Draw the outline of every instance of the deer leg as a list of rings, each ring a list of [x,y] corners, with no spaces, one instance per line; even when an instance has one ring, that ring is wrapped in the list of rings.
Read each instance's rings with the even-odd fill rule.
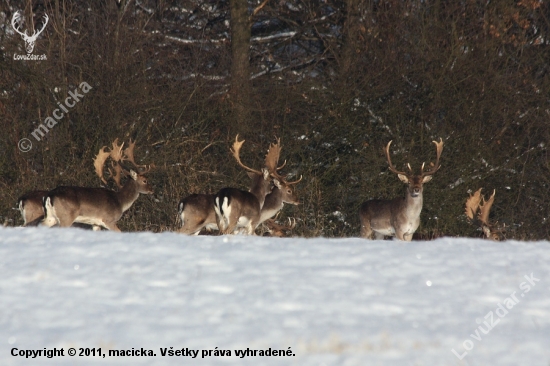
[[[403,240],[408,241],[412,241],[413,233],[407,233],[403,235]]]
[[[76,215],[72,213],[68,213],[64,215],[63,215],[60,217],[58,217],[59,225],[61,227],[69,227],[73,224],[75,219],[76,219]]]
[[[362,222],[361,229],[361,237],[368,239],[372,239],[372,232],[373,232],[369,221],[364,221],[366,222]]]
[[[374,232],[374,236],[375,240],[384,240],[385,236],[384,234],[378,232]]]
[[[117,232],[121,232],[121,231],[116,224],[116,222],[104,222],[103,228],[104,227],[109,230]]]

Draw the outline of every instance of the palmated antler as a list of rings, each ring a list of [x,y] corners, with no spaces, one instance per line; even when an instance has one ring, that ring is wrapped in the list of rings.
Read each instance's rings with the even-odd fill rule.
[[[233,146],[230,150],[233,156],[241,167],[248,171],[259,175],[263,175],[263,173],[262,172],[251,168],[243,164],[240,159],[240,150],[245,141],[246,140],[239,141],[238,139],[238,135],[236,135],[235,142],[234,141]]]
[[[481,194],[482,188],[480,188],[467,199],[465,206],[465,213],[471,222],[480,226],[486,237],[495,240],[500,240],[500,237],[493,224],[489,223],[489,216],[492,205],[493,205],[496,192],[496,189],[487,201]]]
[[[286,159],[281,166],[277,166],[280,155],[282,148],[280,142],[280,138],[277,138],[277,143],[270,145],[268,152],[265,158],[265,166],[269,171],[271,176],[276,179],[288,186],[295,184],[301,181],[302,177],[295,181],[291,182],[286,181],[286,175],[284,176],[280,175],[278,171],[282,169],[286,164]]]
[[[110,158],[112,169],[110,167],[106,168],[109,172],[110,176],[115,182],[120,189],[122,187],[121,182],[122,174],[129,174],[129,172],[121,166],[122,161],[128,161],[138,168],[146,167],[147,169],[139,171],[139,174],[143,175],[151,170],[154,165],[136,165],[133,152],[135,144],[132,140],[130,140],[129,147],[123,150],[124,143],[119,145],[117,137],[112,143],[112,148],[108,150],[106,146],[102,146],[94,160],[94,165],[96,173],[104,184],[108,184],[104,177],[103,172],[107,159]]]
[[[99,150],[99,151],[94,160],[94,164],[95,170],[96,173],[104,184],[108,184],[103,175],[103,171],[104,165],[106,161],[110,155],[110,151],[106,151],[104,150],[108,147],[104,146]]]
[[[467,217],[471,220],[475,220],[474,219],[479,208],[479,205],[481,201],[481,191],[482,189],[480,188],[473,194],[467,199],[465,206],[465,213]]]
[[[134,158],[134,154],[135,142],[130,139],[128,146],[124,151],[124,156],[123,160],[128,161],[133,164],[135,168],[139,171],[140,174],[145,174],[149,172],[154,166],[153,164],[147,165],[140,165],[135,162]]]

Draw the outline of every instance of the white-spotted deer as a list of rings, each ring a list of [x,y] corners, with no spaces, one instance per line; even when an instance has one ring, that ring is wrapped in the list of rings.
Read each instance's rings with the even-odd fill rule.
[[[216,194],[214,207],[216,214],[217,223],[221,234],[232,234],[238,229],[243,228],[248,235],[253,235],[256,228],[259,223],[261,211],[265,200],[266,195],[270,193],[271,189],[270,171],[267,167],[274,165],[278,158],[276,149],[270,149],[265,159],[266,167],[259,171],[251,168],[243,164],[240,159],[240,150],[245,140],[239,141],[237,135],[231,151],[238,164],[247,171],[252,180],[251,191],[244,191],[234,188],[223,188]]]
[[[414,233],[417,229],[420,223],[420,215],[423,204],[423,185],[431,180],[433,175],[440,167],[439,161],[443,148],[443,142],[440,138],[440,142],[432,141],[436,146],[436,160],[435,164],[430,171],[424,171],[424,163],[422,166],[420,174],[414,174],[410,165],[408,163],[409,173],[395,169],[391,161],[389,149],[392,141],[388,143],[384,151],[388,162],[390,171],[398,175],[399,179],[408,185],[406,194],[404,198],[400,197],[392,200],[370,200],[365,202],[361,205],[359,213],[361,224],[361,237],[372,239],[373,231],[376,239],[382,239],[386,236],[396,236],[398,240],[410,241]]]
[[[144,176],[152,167],[135,164],[133,152],[135,143],[130,141],[129,146],[123,151],[123,144],[118,145],[118,138],[113,143],[113,148],[109,151],[105,151],[106,147],[101,148],[94,161],[96,173],[104,183],[103,171],[106,160],[111,157],[113,170],[108,169],[120,190],[116,192],[105,188],[97,188],[66,186],[60,186],[49,192],[44,200],[44,207],[46,214],[42,224],[50,227],[57,224],[61,227],[70,227],[74,222],[104,227],[109,230],[120,231],[116,224],[124,212],[130,208],[140,194],[153,194],[153,189]],[[126,170],[121,165],[122,160],[130,162],[140,173],[133,170]],[[122,174],[130,176],[122,187],[120,180]]]
[[[486,238],[497,241],[501,241],[500,229],[497,228],[496,225],[489,222],[489,216],[491,208],[494,202],[496,190],[493,191],[493,193],[487,201],[481,193],[482,188],[479,188],[474,194],[470,195],[465,204],[465,213],[469,220],[472,224],[480,227]]]

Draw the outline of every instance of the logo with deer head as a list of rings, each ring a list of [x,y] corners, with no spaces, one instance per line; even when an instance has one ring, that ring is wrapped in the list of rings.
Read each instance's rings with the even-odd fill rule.
[[[41,29],[37,31],[35,30],[31,36],[28,35],[26,29],[23,33],[19,28],[21,21],[21,15],[18,11],[13,15],[11,24],[13,28],[17,33],[21,35],[25,43],[25,47],[27,54],[32,54],[36,41],[38,37],[43,31],[48,23],[49,17],[45,14]]]

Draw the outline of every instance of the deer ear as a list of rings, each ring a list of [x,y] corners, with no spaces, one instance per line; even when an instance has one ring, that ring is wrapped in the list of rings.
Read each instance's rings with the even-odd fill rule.
[[[138,175],[134,170],[130,170],[130,175],[133,180],[137,180],[138,176]]]
[[[267,181],[269,178],[269,170],[264,168],[263,170],[262,168],[263,175],[263,179]]]
[[[249,178],[254,179],[257,175],[257,174],[253,172],[247,171],[247,176],[248,174]]]
[[[427,177],[426,175],[423,179],[422,183],[426,183],[430,181],[431,181],[433,176],[429,175]]]
[[[398,178],[404,183],[408,184],[409,182],[409,180],[407,176],[403,174],[398,174]]]
[[[273,182],[274,184],[277,188],[282,190],[282,186],[278,179],[273,179]]]

